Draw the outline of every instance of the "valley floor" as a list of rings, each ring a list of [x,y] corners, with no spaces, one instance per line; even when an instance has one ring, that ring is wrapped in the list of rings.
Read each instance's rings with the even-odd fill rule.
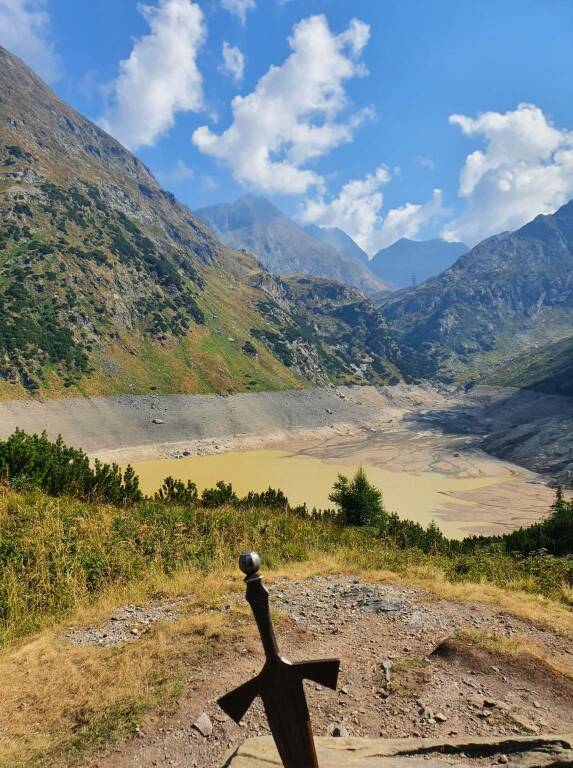
[[[568,439],[573,425],[573,399],[509,389],[477,387],[467,393],[428,386],[397,385],[392,387],[347,387],[241,394],[225,397],[218,395],[127,396],[42,402],[24,401],[0,402],[0,438],[7,437],[17,426],[29,432],[45,429],[52,438],[61,433],[66,441],[105,461],[136,462],[138,471],[145,481],[141,462],[268,448],[281,449],[296,457],[305,456],[340,465],[375,467],[393,473],[415,475],[420,493],[428,473],[453,478],[477,478],[485,482],[469,489],[441,490],[438,521],[452,535],[454,525],[466,531],[490,533],[528,524],[546,514],[554,496],[546,482],[558,479],[568,484],[573,466],[573,452]],[[185,460],[178,463],[168,462],[157,471],[161,477],[184,469]],[[406,503],[393,506],[403,516],[416,516]]]

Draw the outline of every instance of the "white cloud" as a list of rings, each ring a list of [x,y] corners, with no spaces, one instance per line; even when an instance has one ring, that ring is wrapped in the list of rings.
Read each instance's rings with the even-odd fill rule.
[[[390,173],[386,166],[382,165],[373,173],[360,180],[351,180],[343,186],[338,196],[327,203],[322,195],[314,199],[307,200],[301,214],[301,219],[307,223],[313,223],[328,227],[339,227],[352,237],[360,246],[366,249],[370,246],[370,241],[375,230],[381,224],[379,213],[383,204],[383,194],[382,189],[390,179]]]
[[[236,179],[267,191],[288,194],[304,193],[311,187],[322,188],[323,180],[315,171],[300,167],[326,154],[339,145],[352,139],[353,130],[372,114],[370,110],[364,110],[341,122],[336,119],[348,105],[343,81],[366,73],[358,58],[368,40],[369,27],[356,19],[352,21],[346,31],[338,35],[332,33],[324,16],[312,16],[294,26],[289,42],[292,52],[281,66],[273,66],[261,77],[254,91],[246,96],[237,96],[232,100],[233,123],[219,136],[204,125],[193,133],[193,141],[200,151],[224,162],[230,167]]]
[[[221,4],[223,8],[238,17],[243,25],[246,23],[246,15],[249,10],[255,9],[256,5],[256,0],[221,0]]]
[[[221,66],[221,70],[222,72],[231,76],[235,82],[240,82],[243,78],[245,62],[245,56],[239,48],[231,45],[226,41],[223,42],[222,52],[223,62]]]
[[[400,208],[392,209],[383,216],[382,211],[384,199],[382,189],[390,180],[391,174],[386,166],[380,166],[373,174],[369,174],[363,179],[350,181],[345,184],[337,197],[327,203],[322,195],[314,199],[307,200],[301,214],[301,219],[307,223],[313,223],[329,227],[339,227],[348,234],[366,251],[371,255],[402,237],[414,238],[428,223],[437,217],[444,215],[441,191],[436,189],[429,200],[421,205],[408,203]]]
[[[441,190],[434,189],[430,198],[424,204],[416,204],[408,203],[398,208],[392,209],[386,214],[382,226],[378,231],[373,233],[372,241],[375,251],[386,247],[399,239],[404,237],[415,239],[425,226],[433,220],[447,214],[442,205],[443,197]]]
[[[0,44],[23,59],[25,63],[29,66],[47,81],[52,83],[59,79],[61,72],[61,63],[53,42],[51,38],[51,26],[46,0],[0,0]]]
[[[467,156],[460,175],[459,195],[467,202],[461,215],[444,227],[443,236],[451,240],[462,240],[471,245],[492,234],[518,228],[540,213],[552,213],[573,196],[573,133],[555,128],[541,109],[534,105],[525,103],[506,113],[488,112],[479,114],[476,118],[452,114],[450,123],[458,126],[467,137],[477,136],[486,142],[484,150],[478,149]]]
[[[120,72],[112,87],[113,96],[111,104],[100,121],[102,127],[128,146],[134,148],[153,144],[173,126],[176,113],[180,111],[199,111],[203,105],[202,77],[196,62],[197,54],[206,37],[206,28],[202,11],[198,5],[188,0],[160,0],[156,6],[140,5],[139,9],[150,26],[150,34],[136,40],[129,58],[120,62]]]

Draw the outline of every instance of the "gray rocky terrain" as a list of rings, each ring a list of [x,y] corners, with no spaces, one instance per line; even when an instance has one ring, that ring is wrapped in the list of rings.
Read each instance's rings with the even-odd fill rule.
[[[410,467],[412,471],[447,471],[452,463],[467,474],[462,458],[474,461],[483,451],[546,476],[550,482],[573,487],[573,398],[505,388],[475,387],[469,391],[402,384],[380,388],[361,386],[222,395],[150,395],[40,401],[0,401],[0,440],[8,436],[18,427],[32,433],[45,429],[52,438],[61,433],[66,442],[107,460],[127,461],[185,454],[189,455],[289,443],[306,438],[319,439],[326,435],[364,433],[377,449],[398,443],[410,453],[420,449],[427,437],[432,446],[443,436],[460,439],[461,456],[451,440],[448,456]],[[340,450],[324,453],[325,457],[340,458]]]

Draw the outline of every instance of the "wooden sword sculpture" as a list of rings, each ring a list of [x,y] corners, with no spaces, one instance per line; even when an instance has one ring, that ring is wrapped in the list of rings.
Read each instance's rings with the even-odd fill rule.
[[[292,663],[280,654],[274,633],[269,608],[269,593],[262,583],[260,572],[260,557],[255,551],[241,555],[239,565],[242,572],[246,574],[246,598],[252,609],[259,631],[266,657],[264,667],[257,676],[218,700],[218,704],[230,718],[239,723],[257,696],[261,697],[273,737],[282,761],[284,768],[318,768],[318,764],[312,732],[310,718],[302,681],[306,679],[335,690],[337,683],[340,661],[332,659]]]

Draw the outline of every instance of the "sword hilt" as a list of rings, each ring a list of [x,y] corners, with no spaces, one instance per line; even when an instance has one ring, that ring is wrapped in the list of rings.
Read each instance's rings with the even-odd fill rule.
[[[269,600],[269,594],[262,582],[262,577],[259,571],[261,563],[258,553],[254,552],[242,553],[239,559],[239,567],[245,575],[246,591],[246,599],[250,605],[257,624],[267,660],[271,662],[280,657],[278,646],[274,632],[270,613]]]

